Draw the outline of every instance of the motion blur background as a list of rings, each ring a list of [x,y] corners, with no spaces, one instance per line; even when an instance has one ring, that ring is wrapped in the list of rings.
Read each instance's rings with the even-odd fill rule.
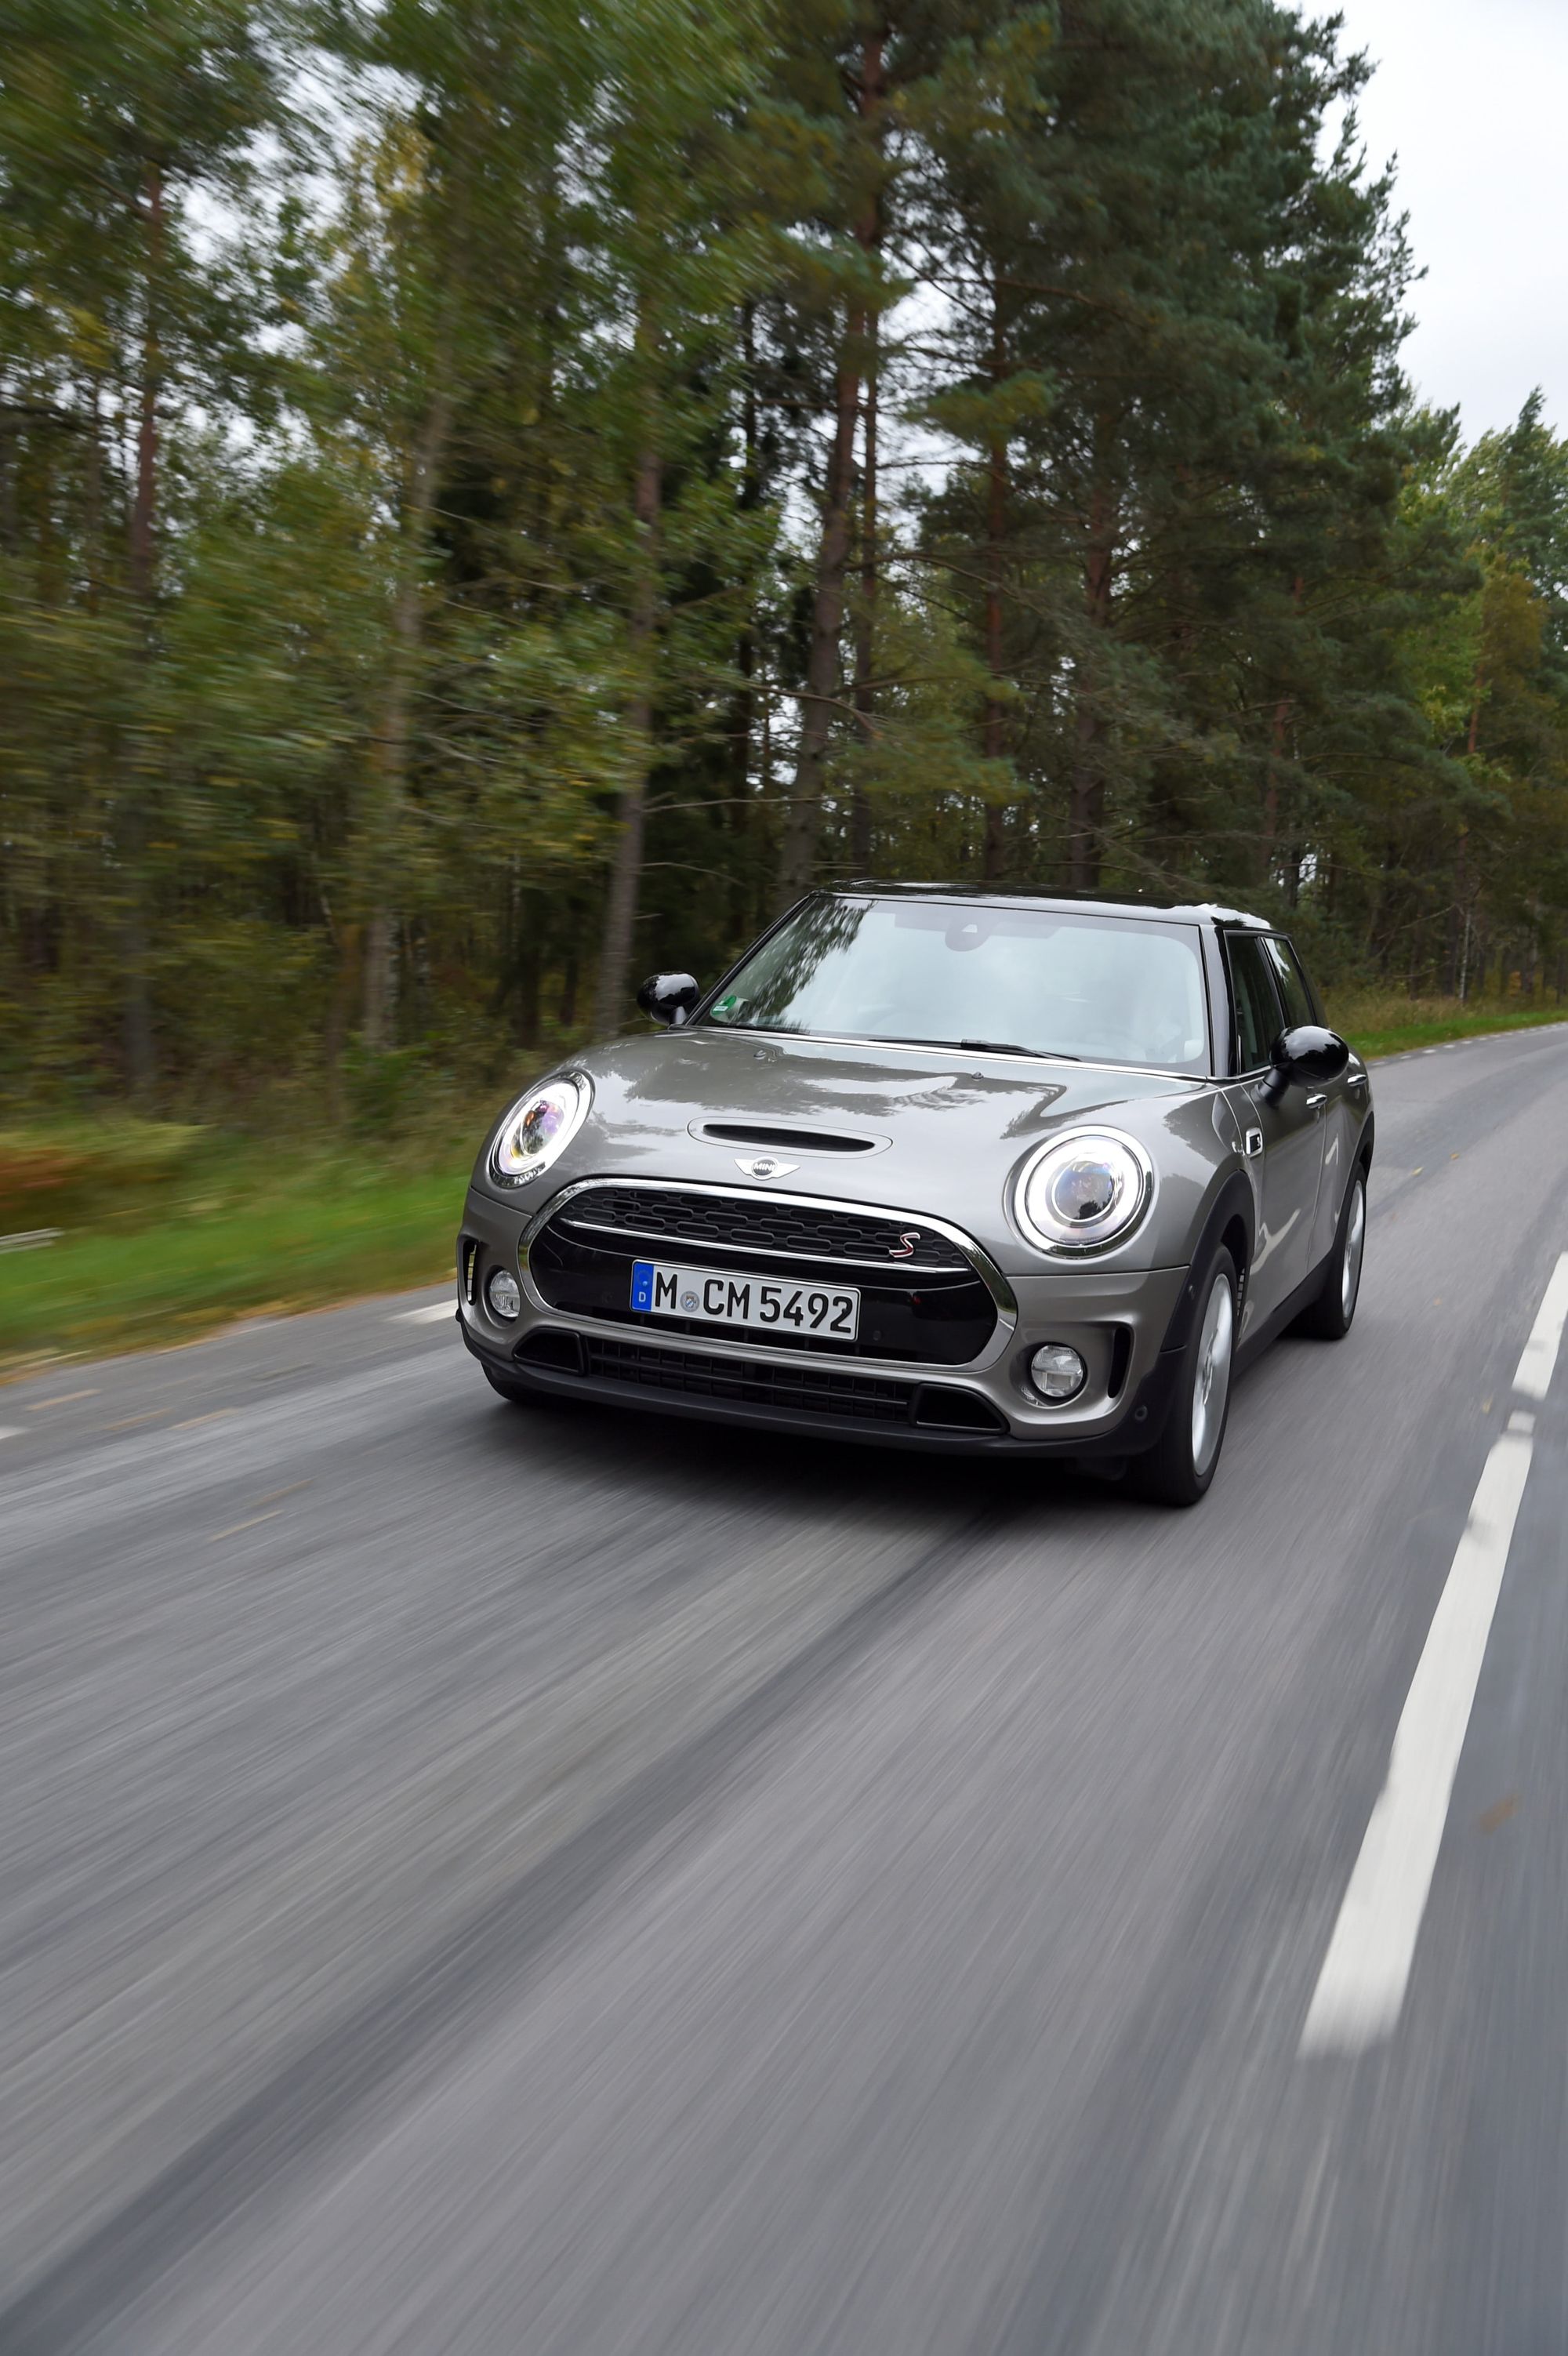
[[[1530,0],[1487,11],[1362,0],[1343,31],[1265,0],[19,0],[0,63],[0,1233],[59,1238],[5,1262],[0,1319],[5,1359],[438,1272],[475,1126],[528,1068],[622,1020],[650,965],[713,974],[813,877],[930,875],[1237,901],[1288,920],[1346,1026],[1369,1047],[1559,1012],[1568,982],[1568,452],[1534,383],[1559,348],[1563,265],[1546,233],[1555,16]],[[1414,227],[1385,155],[1411,146]]]
[[[1541,2356],[1568,2348],[1568,241],[1563,237],[1564,0],[1348,0],[1343,27],[1252,0],[5,0],[0,48],[0,2356]],[[1343,1344],[1283,1336],[1238,1388],[1214,1493],[1187,1515],[1029,1462],[893,1454],[575,1404],[536,1414],[493,1397],[454,1330],[451,1257],[466,1173],[489,1118],[553,1061],[624,1023],[649,969],[718,971],[803,886],[865,873],[1241,902],[1289,926],[1345,1032],[1379,1061],[1366,1289]]]

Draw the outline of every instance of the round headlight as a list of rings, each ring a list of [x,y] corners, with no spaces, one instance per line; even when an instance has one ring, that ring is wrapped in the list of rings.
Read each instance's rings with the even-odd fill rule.
[[[501,1125],[491,1156],[492,1175],[509,1185],[521,1184],[534,1178],[557,1160],[579,1130],[591,1102],[591,1086],[585,1076],[575,1075],[545,1084],[515,1104]]]
[[[1039,1248],[1056,1255],[1098,1251],[1123,1239],[1145,1210],[1154,1191],[1153,1166],[1138,1142],[1118,1131],[1084,1130],[1061,1135],[1041,1149],[1024,1168],[1015,1187],[1015,1206],[1022,1232]]]

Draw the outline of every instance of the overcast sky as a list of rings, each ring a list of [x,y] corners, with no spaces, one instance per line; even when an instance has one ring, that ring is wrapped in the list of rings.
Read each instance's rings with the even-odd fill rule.
[[[1409,213],[1412,247],[1428,274],[1412,294],[1418,327],[1405,347],[1405,365],[1422,394],[1437,405],[1460,404],[1466,437],[1510,423],[1535,383],[1545,391],[1548,418],[1561,430],[1568,423],[1568,0],[1316,0],[1309,15],[1343,14],[1346,47],[1368,50],[1379,66],[1360,112],[1370,162],[1397,155],[1399,203]]]

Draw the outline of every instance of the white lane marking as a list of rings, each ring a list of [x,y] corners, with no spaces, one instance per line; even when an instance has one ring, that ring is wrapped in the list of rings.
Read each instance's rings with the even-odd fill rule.
[[[456,1317],[456,1304],[450,1298],[438,1303],[426,1305],[413,1310],[393,1313],[392,1322],[434,1323],[441,1319],[451,1320]]]
[[[1559,1258],[1517,1369],[1513,1385],[1515,1391],[1537,1400],[1544,1400],[1550,1387],[1568,1314],[1568,1252]]]
[[[208,1543],[215,1543],[254,1527],[273,1518],[277,1518],[283,1510],[279,1507],[240,1522],[212,1535]]]
[[[1532,1414],[1520,1410],[1516,1410],[1510,1413],[1507,1429],[1511,1432],[1520,1433],[1528,1436],[1534,1433],[1535,1419]]]
[[[0,1427],[0,1440],[5,1440],[24,1435],[23,1428],[16,1427]]]
[[[254,1501],[259,1505],[268,1505],[277,1499],[295,1494],[313,1484],[314,1475],[263,1494]]]
[[[1396,1730],[1386,1783],[1376,1804],[1338,1916],[1302,2033],[1301,2053],[1357,2053],[1391,2033],[1398,2020],[1445,1824],[1452,1789],[1533,1450],[1530,1438],[1505,1432],[1491,1449]]]

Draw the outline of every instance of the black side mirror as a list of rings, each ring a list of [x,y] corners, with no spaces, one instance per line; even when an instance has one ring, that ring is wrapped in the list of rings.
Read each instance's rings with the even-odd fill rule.
[[[701,987],[693,977],[685,973],[663,973],[648,977],[637,992],[637,1003],[640,1011],[659,1023],[669,1026],[680,1026],[687,1021],[702,996]]]
[[[1348,1066],[1350,1051],[1345,1040],[1324,1025],[1305,1024],[1290,1029],[1275,1041],[1271,1052],[1272,1070],[1266,1087],[1271,1100],[1277,1101],[1291,1085],[1319,1085],[1337,1079]]]

